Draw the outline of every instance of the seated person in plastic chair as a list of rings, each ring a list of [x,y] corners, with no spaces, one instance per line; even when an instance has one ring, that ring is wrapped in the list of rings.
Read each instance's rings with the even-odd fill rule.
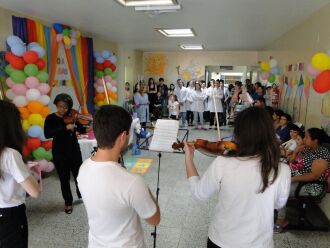
[[[323,129],[311,128],[307,130],[305,138],[305,144],[298,147],[296,151],[297,154],[294,159],[289,165],[291,170],[292,181],[291,185],[290,196],[293,196],[297,187],[299,182],[310,182],[312,183],[305,185],[301,191],[301,195],[312,196],[319,196],[324,190],[324,186],[323,182],[326,182],[330,172],[330,151],[322,144],[329,143],[329,138]],[[289,224],[286,218],[286,208],[284,207],[278,211],[278,216],[274,228],[274,233],[280,233]]]
[[[300,146],[301,145],[303,144],[304,134],[300,128],[297,125],[293,124],[289,124],[290,133],[290,137],[291,139],[285,142],[280,145],[281,157],[284,161],[289,161],[290,157],[292,156],[298,145],[298,142]]]
[[[157,95],[154,104],[154,111],[152,113],[150,118],[153,123],[158,119],[161,119],[163,115],[163,108],[164,100],[161,94],[161,92],[157,92]]]

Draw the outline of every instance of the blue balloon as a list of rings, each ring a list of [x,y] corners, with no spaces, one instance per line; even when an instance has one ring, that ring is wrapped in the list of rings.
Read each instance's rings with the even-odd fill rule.
[[[41,58],[45,55],[45,51],[43,47],[39,46],[35,46],[33,47],[29,50],[35,51],[38,55],[39,58]]]
[[[116,56],[112,55],[114,56],[111,56],[109,60],[114,64],[118,61],[117,60]]]
[[[100,56],[96,58],[96,62],[102,64],[104,62],[104,58]]]
[[[45,138],[44,133],[43,131],[42,133],[39,137],[41,141],[46,141],[50,139]]]
[[[103,52],[102,50],[102,57],[105,59],[110,58],[112,55],[113,54],[109,51],[108,50],[104,50]]]
[[[31,137],[42,137],[43,133],[43,131],[41,127],[37,125],[35,125],[31,126],[28,130],[28,135]]]
[[[99,51],[95,51],[94,54],[94,58],[100,57],[101,56],[101,52]]]
[[[16,44],[12,46],[11,47],[11,51],[14,55],[19,56],[23,56],[26,51],[26,48],[24,44]]]
[[[17,36],[12,35],[8,37],[7,37],[6,41],[9,46],[11,47],[15,45],[24,45],[24,42]]]
[[[273,67],[272,69],[271,67],[271,74],[272,74],[276,75],[279,74],[279,69],[277,67]]]
[[[54,23],[53,28],[54,26],[55,31],[58,33],[62,33],[63,29],[63,28],[62,24],[58,23]]]
[[[36,42],[32,42],[27,45],[27,50],[29,50],[33,47],[38,46],[40,46],[40,44]]]

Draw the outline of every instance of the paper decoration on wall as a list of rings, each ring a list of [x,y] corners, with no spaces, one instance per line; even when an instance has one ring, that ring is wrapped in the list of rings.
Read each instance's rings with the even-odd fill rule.
[[[195,60],[191,61],[189,65],[184,67],[180,66],[180,65],[176,67],[178,76],[185,81],[195,80],[199,79],[203,77],[203,72],[202,66],[195,61],[193,61]]]
[[[147,54],[147,56],[145,58],[145,73],[152,76],[164,76],[166,70],[167,64],[167,60],[165,54],[159,53],[150,53],[152,54]]]

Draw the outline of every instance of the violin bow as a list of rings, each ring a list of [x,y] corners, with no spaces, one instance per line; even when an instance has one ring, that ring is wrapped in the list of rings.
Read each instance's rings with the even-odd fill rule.
[[[104,89],[104,90],[106,97],[107,103],[110,104],[110,102],[107,90],[105,82],[103,77],[102,76],[102,81]]]
[[[216,122],[217,126],[218,140],[219,141],[221,140],[220,129],[219,123],[218,114],[216,106],[215,93],[216,88],[215,85],[212,91],[214,108],[215,110]]]

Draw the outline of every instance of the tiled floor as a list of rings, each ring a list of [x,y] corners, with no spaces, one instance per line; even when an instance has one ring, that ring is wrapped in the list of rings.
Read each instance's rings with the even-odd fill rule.
[[[184,156],[181,154],[175,154],[163,153],[161,158],[160,181],[160,192],[159,199],[162,217],[160,225],[157,230],[157,247],[170,248],[199,248],[206,247],[207,231],[216,201],[214,198],[206,202],[200,202],[192,198],[188,186],[184,166]],[[83,204],[76,202],[72,215],[66,215],[63,211],[63,203],[58,179],[55,173],[43,180],[44,186],[44,190],[42,195],[38,200],[32,199],[27,200],[29,228],[29,247],[34,248],[44,248],[59,247],[63,248],[80,247],[87,247],[88,239],[88,227],[86,213]],[[283,248],[303,247],[314,248],[330,248],[330,233],[308,232],[290,232],[274,236],[276,247]],[[153,158],[154,162],[147,173],[144,177],[145,181],[154,193],[156,189],[158,161],[156,152],[143,151],[141,156],[147,158]],[[202,174],[213,159],[196,152],[196,161],[199,173]],[[203,138],[212,140],[216,139],[216,131],[191,131],[189,136],[191,141],[195,138]],[[153,231],[153,227],[143,223],[147,247],[153,247],[153,238],[149,235]],[[222,137],[228,135],[228,129],[222,132]]]

